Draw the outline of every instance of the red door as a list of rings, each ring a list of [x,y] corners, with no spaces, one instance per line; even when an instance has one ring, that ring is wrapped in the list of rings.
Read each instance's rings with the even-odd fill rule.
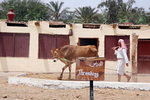
[[[130,44],[129,46],[130,40],[130,36],[127,35],[121,36],[116,35],[118,36],[115,35],[106,35],[105,38],[105,59],[108,60],[113,61],[117,60],[116,57],[116,55],[114,55],[114,51],[112,49],[113,47],[118,46],[118,41],[119,39],[123,39],[124,40],[127,45],[128,43],[127,47],[128,49],[127,50],[127,54],[130,61]]]
[[[138,60],[137,58],[138,62],[138,73],[150,73],[150,39],[142,39],[138,40]]]
[[[65,35],[67,36],[63,35],[54,35],[44,34],[40,34],[39,37],[39,55],[38,53],[39,58],[48,59],[48,58],[52,58],[51,50],[54,49],[59,48],[65,45],[69,45],[70,44],[69,37],[70,36]]]

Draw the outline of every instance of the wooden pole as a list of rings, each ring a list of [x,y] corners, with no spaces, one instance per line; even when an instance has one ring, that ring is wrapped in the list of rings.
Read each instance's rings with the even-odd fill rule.
[[[137,50],[138,38],[138,34],[137,36],[134,32],[132,35],[132,61],[131,59],[132,63],[132,78],[134,82],[137,82]]]

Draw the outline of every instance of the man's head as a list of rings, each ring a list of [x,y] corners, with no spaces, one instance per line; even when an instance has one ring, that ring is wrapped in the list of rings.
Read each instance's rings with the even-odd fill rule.
[[[118,41],[118,45],[122,48],[127,49],[125,42],[123,39],[119,39]]]

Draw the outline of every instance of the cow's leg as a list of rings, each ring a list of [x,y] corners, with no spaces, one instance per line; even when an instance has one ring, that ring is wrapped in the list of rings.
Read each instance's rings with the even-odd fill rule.
[[[69,76],[68,78],[70,81],[71,77],[71,63],[68,68],[69,68]]]
[[[68,66],[69,65],[65,65],[62,69],[62,71],[59,78],[57,79],[62,80],[63,75],[64,71]]]

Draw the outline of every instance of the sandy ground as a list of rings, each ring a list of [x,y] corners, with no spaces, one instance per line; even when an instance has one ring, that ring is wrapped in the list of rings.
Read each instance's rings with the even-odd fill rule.
[[[0,100],[89,100],[89,88],[79,89],[68,90],[64,90],[42,89],[40,88],[30,87],[22,85],[11,85],[7,83],[8,76],[16,75],[14,74],[16,73],[11,74],[7,73],[2,73],[1,71],[0,76]],[[150,91],[129,90],[124,90],[108,89],[104,89],[94,88],[94,100],[149,100],[150,98]],[[52,79],[52,76],[55,80],[59,74],[60,73],[56,74],[56,73],[54,74],[46,75],[47,77]],[[68,75],[66,73],[64,76],[64,79],[67,79]],[[41,77],[45,77],[43,76],[41,75]]]
[[[25,77],[37,78],[46,79],[50,79],[57,80],[60,75],[60,73],[28,73]],[[137,77],[137,82],[141,82],[150,83],[150,74],[138,74]],[[105,79],[104,77],[105,80],[104,81],[118,82],[117,81],[118,77],[117,74],[105,74]],[[68,73],[64,73],[63,76],[63,80],[68,80],[69,82],[68,77],[69,76]],[[71,81],[76,80],[75,77],[75,73],[72,73],[71,77]],[[121,79],[122,82],[126,82],[127,80],[125,76],[122,76]],[[130,82],[134,82],[133,81],[131,76]],[[130,74],[127,75],[132,76]]]

